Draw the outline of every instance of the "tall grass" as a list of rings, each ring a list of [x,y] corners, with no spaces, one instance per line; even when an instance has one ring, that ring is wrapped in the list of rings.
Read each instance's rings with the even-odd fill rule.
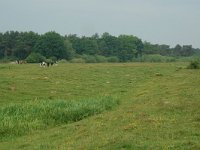
[[[65,123],[75,122],[92,115],[98,114],[104,111],[112,109],[114,106],[118,105],[119,101],[110,97],[104,97],[106,98],[91,99],[87,100],[71,101],[56,100],[54,101],[47,100],[41,101],[33,101],[28,103],[20,104],[15,104],[8,106],[2,107],[0,110],[0,140],[6,137],[17,136],[23,135],[35,130],[42,129],[46,129],[46,128],[58,125]]]

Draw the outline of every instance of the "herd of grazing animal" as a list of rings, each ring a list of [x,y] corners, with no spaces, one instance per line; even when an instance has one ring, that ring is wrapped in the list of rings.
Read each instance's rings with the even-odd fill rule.
[[[40,67],[49,67],[55,65],[57,65],[57,62],[46,62],[44,61],[39,63]],[[20,64],[24,64],[28,63],[24,60],[15,60],[17,61],[12,63]]]
[[[40,63],[40,67],[48,67],[52,66],[57,62],[53,63],[55,62],[44,62],[44,61]]]

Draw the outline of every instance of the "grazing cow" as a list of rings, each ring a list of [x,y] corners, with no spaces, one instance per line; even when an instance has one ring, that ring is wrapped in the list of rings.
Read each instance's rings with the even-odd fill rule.
[[[40,67],[47,67],[55,65],[54,64],[54,62],[41,62],[40,65]]]
[[[49,62],[46,63],[47,65],[48,68],[50,64]]]
[[[40,65],[40,67],[46,67],[46,62],[41,62]]]

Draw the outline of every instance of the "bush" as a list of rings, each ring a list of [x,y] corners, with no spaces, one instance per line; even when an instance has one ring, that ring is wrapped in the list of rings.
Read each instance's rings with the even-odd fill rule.
[[[61,59],[60,61],[59,59],[59,63],[67,63],[69,62],[65,59]]]
[[[46,59],[46,58],[39,53],[34,53],[34,52],[30,54],[26,59],[27,62],[30,63],[39,63],[47,60]]]
[[[104,56],[99,55],[95,55],[96,62],[99,63],[107,62],[107,58]]]
[[[85,60],[82,58],[73,58],[73,59],[69,61],[72,63],[85,63]]]
[[[161,55],[157,54],[153,55],[143,55],[141,59],[142,62],[162,62],[163,60]]]
[[[53,63],[54,61],[53,60],[49,58],[49,59],[44,60],[48,63]]]
[[[107,61],[110,62],[119,62],[119,58],[116,56],[110,56],[112,57],[107,57]]]
[[[95,56],[89,55],[83,55],[82,57],[85,61],[87,63],[96,63],[97,62]]]
[[[190,69],[200,69],[200,60],[193,60],[193,62],[192,60],[187,68]]]
[[[56,60],[58,59],[54,56],[53,56],[48,59],[50,59],[54,62],[58,61]]]

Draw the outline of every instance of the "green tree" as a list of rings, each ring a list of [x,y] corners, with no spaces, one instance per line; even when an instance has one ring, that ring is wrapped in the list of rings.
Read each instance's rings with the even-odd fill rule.
[[[192,56],[194,53],[192,46],[193,45],[183,45],[181,53],[182,56],[187,56],[185,57],[189,56]]]
[[[98,53],[98,46],[97,41],[91,38],[87,37],[85,37],[83,36],[80,41],[80,45],[78,50],[77,48],[77,53],[79,54],[94,55]]]
[[[98,41],[100,38],[99,34],[97,33],[94,34],[94,36],[93,34],[91,38]]]
[[[16,38],[17,39],[20,33],[16,31],[17,32],[13,31],[8,31],[4,33],[3,36],[2,42],[1,45],[3,50],[1,50],[3,54],[4,52],[4,58],[10,57],[14,57],[14,49],[16,45],[16,40],[17,42]]]
[[[154,47],[150,42],[145,41],[143,44],[144,45],[143,52],[145,54],[155,54]]]
[[[81,40],[80,37],[79,37],[75,34],[69,34],[71,35],[66,35],[65,38],[65,40],[69,40],[71,42],[72,46],[72,47],[75,51],[75,53],[79,53],[80,51],[80,46],[81,48],[80,43]]]
[[[14,55],[19,59],[25,59],[32,51],[33,53],[34,47],[39,37],[39,35],[31,31],[32,32],[24,32],[20,33],[16,40],[15,48],[13,50]]]
[[[4,50],[3,39],[3,35],[4,34],[0,33],[0,59],[4,57]]]
[[[120,45],[118,50],[119,52],[118,51],[118,56],[120,60],[120,61],[127,62],[125,61],[130,61],[135,57],[137,57],[137,52],[138,54],[137,47],[137,41],[138,43],[137,39],[138,41],[137,37],[135,37],[131,35],[130,36],[128,35],[120,35],[118,38]]]
[[[136,50],[137,50],[136,54],[136,58],[141,57],[142,57],[143,49],[144,49],[144,45],[141,39],[140,39],[136,37],[135,36],[136,40],[135,42],[136,44],[136,48],[137,46]]]
[[[104,33],[103,34],[99,40],[99,52],[100,50],[99,54],[105,56],[117,56],[118,50],[119,42],[117,38],[118,37],[113,36],[106,32]]]
[[[64,38],[59,34],[55,32],[48,32],[43,35],[41,35],[41,36],[36,44],[34,50],[35,48],[35,52],[37,52],[41,54],[47,58],[54,56],[58,59],[62,59],[67,57],[67,53],[64,43]]]
[[[75,53],[75,49],[74,51],[72,44],[69,40],[66,39],[64,42],[64,46],[66,51],[66,59],[70,60],[74,57]]]
[[[36,53],[32,52],[26,59],[27,62],[30,63],[38,63],[42,62],[46,60],[46,58],[39,53]]]
[[[171,56],[172,54],[172,50],[171,50],[169,45],[163,44],[161,45],[159,45],[159,54],[165,56]]]
[[[181,56],[181,53],[182,49],[181,45],[177,44],[173,49],[173,56]]]
[[[17,58],[22,60],[26,58],[31,52],[29,48],[25,43],[21,42],[19,42],[16,46],[13,51],[14,52],[14,56],[18,57]]]

